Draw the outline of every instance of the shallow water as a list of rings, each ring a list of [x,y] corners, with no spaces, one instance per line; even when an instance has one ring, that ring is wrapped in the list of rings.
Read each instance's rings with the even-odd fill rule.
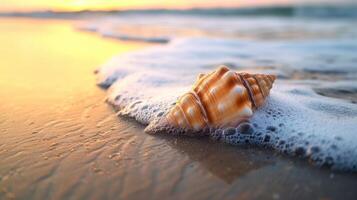
[[[306,162],[277,155],[269,150],[246,146],[232,146],[203,138],[195,138],[147,135],[143,131],[144,127],[136,122],[117,117],[110,106],[104,103],[106,93],[94,85],[95,78],[92,73],[96,67],[114,54],[141,49],[145,44],[119,42],[112,40],[104,40],[92,34],[78,33],[72,29],[70,21],[49,21],[0,19],[0,51],[3,56],[0,62],[0,97],[0,199],[142,199],[167,198],[180,199],[184,198],[207,199],[211,198],[234,199],[238,198],[261,199],[314,199],[318,198],[337,199],[355,199],[357,179],[355,174],[335,172],[325,169],[313,168]]]

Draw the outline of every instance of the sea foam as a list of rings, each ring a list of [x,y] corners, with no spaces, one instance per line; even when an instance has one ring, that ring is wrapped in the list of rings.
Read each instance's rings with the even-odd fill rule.
[[[271,42],[260,43],[244,41],[206,38],[192,38],[190,39],[179,39],[163,46],[155,46],[139,51],[117,56],[97,70],[98,84],[104,87],[109,87],[108,102],[116,108],[119,115],[131,117],[148,126],[151,132],[162,129],[156,124],[170,109],[180,95],[189,91],[198,73],[208,72],[216,68],[218,64],[227,63],[235,70],[241,70],[255,72],[280,74],[281,78],[276,81],[267,100],[266,105],[256,111],[248,124],[242,124],[238,127],[233,127],[221,130],[211,130],[207,131],[211,138],[228,143],[239,145],[248,144],[271,148],[287,154],[308,158],[315,164],[319,166],[327,166],[337,169],[357,171],[357,106],[344,100],[322,96],[316,93],[313,88],[343,87],[346,81],[333,83],[320,80],[292,80],[290,71],[304,71],[315,70],[316,64],[326,65],[326,70],[349,72],[351,75],[357,68],[344,59],[346,63],[342,69],[330,64],[317,55],[335,51],[335,44],[327,43],[323,41],[310,42],[309,44],[290,42],[282,43]],[[353,76],[347,83],[353,88],[357,89],[357,82]],[[273,66],[260,66],[260,60],[269,60]],[[341,55],[354,60],[356,56],[346,51],[347,55]],[[353,44],[347,42],[337,44],[356,48]],[[325,49],[320,52],[313,50],[322,45]],[[307,44],[310,48],[302,47]]]

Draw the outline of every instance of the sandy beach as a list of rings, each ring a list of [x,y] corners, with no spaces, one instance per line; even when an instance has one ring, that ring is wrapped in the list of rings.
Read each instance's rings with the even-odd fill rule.
[[[102,38],[92,33],[80,32],[73,28],[74,21],[22,19],[0,19],[0,72],[0,199],[156,199],[160,198],[181,199],[356,199],[357,174],[353,173],[332,171],[328,169],[313,167],[307,161],[282,155],[268,149],[248,146],[234,146],[204,138],[194,138],[165,135],[149,135],[143,132],[144,126],[133,120],[117,116],[113,108],[105,102],[106,92],[96,86],[93,71],[99,66],[115,55],[161,44],[153,44],[134,42],[122,42],[114,39]]]

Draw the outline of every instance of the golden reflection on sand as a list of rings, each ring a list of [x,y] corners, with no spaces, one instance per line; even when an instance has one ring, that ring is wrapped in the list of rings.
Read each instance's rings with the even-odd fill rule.
[[[8,100],[13,102],[26,95],[26,102],[30,104],[35,103],[38,98],[53,98],[57,101],[65,96],[81,93],[93,88],[87,86],[95,83],[95,78],[92,74],[93,70],[116,54],[142,48],[145,44],[133,43],[126,43],[120,42],[120,46],[115,40],[105,39],[105,40],[93,34],[79,32],[75,30],[71,21],[59,20],[42,20],[20,19],[0,19],[0,53],[1,57],[0,62],[0,96],[6,96]],[[1,102],[6,103],[3,98]]]

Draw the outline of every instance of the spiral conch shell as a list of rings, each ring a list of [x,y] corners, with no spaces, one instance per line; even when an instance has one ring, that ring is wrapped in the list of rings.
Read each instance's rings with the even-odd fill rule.
[[[178,101],[166,116],[166,120],[169,125],[174,127],[197,131],[207,128],[221,128],[231,126],[236,126],[241,122],[251,117],[256,109],[263,105],[277,76],[272,75],[256,74],[252,74],[241,72],[236,72],[229,69],[225,66],[221,66],[216,70],[206,75],[200,74],[191,91],[186,93],[180,97]]]

